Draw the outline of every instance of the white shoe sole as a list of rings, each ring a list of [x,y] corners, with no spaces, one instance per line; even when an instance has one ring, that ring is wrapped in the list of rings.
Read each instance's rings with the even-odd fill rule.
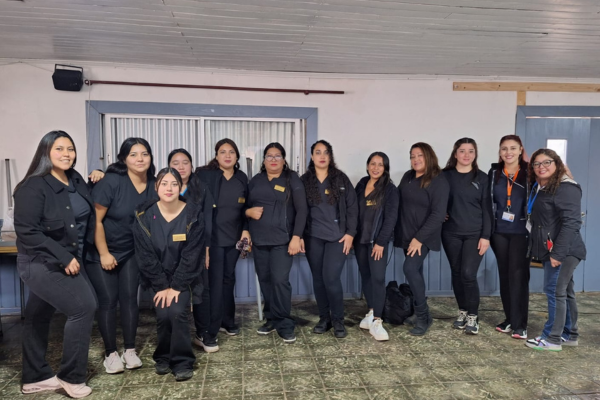
[[[141,368],[143,364],[140,359],[139,365],[137,364],[132,364],[134,365],[127,364],[124,358],[124,356],[121,356],[121,360],[123,363],[125,368],[129,370]]]
[[[68,383],[60,380],[58,377],[57,380],[62,387],[67,393],[67,394],[73,398],[81,398],[89,396],[92,392],[92,389],[88,387],[89,391],[87,390],[83,393],[76,393],[72,391],[71,384]]]
[[[203,344],[200,346],[203,348],[204,352],[209,353],[213,353],[219,351],[219,346],[207,346]]]
[[[240,334],[238,333],[236,333],[228,331],[224,328],[220,328],[219,331],[220,332],[224,333],[229,336],[236,336]]]
[[[50,384],[39,385],[40,382],[36,383],[24,384],[22,387],[21,392],[24,394],[29,394],[38,393],[44,391],[52,391],[57,390],[63,388],[54,376],[55,384]]]

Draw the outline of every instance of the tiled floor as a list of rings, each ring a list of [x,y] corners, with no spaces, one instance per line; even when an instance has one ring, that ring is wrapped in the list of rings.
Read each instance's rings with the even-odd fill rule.
[[[258,336],[255,331],[259,325],[255,304],[239,306],[239,321],[243,327],[242,334],[235,337],[219,336],[220,352],[207,355],[198,349],[195,376],[188,382],[176,383],[172,375],[160,376],[155,374],[151,357],[155,343],[155,321],[151,311],[142,312],[139,330],[138,350],[145,365],[141,369],[110,376],[104,373],[102,366],[102,341],[96,328],[93,334],[90,358],[89,384],[94,390],[89,399],[173,399],[177,398],[266,400],[291,399],[497,399],[600,399],[600,294],[579,294],[581,340],[579,347],[565,348],[562,352],[552,353],[536,351],[526,348],[524,342],[494,331],[494,326],[502,320],[501,305],[498,297],[483,298],[480,311],[481,327],[479,336],[468,336],[450,327],[455,315],[455,304],[453,298],[431,298],[430,304],[435,320],[431,330],[424,338],[409,336],[407,326],[386,326],[390,334],[390,342],[378,343],[357,327],[366,310],[363,301],[346,300],[346,324],[350,334],[344,339],[335,339],[332,334],[318,335],[310,333],[317,318],[314,302],[295,303],[293,309],[298,322],[296,344],[286,345],[275,335]],[[0,346],[0,399],[64,399],[65,393],[59,391],[26,396],[20,394],[20,319],[16,317],[3,317],[5,337]],[[530,305],[530,337],[539,333],[545,318],[545,296],[533,294]],[[54,367],[60,361],[63,317],[57,316],[53,325],[48,360]]]

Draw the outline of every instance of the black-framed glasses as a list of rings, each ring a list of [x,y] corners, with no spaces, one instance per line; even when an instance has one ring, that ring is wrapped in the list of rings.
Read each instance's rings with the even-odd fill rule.
[[[545,160],[541,162],[534,162],[532,165],[534,169],[538,169],[542,166],[546,168],[550,167],[553,162],[555,162],[555,160]]]

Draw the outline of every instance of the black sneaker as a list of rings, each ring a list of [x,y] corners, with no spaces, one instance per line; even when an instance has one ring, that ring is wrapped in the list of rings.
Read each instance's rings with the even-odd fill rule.
[[[279,334],[279,335],[283,340],[284,343],[293,343],[296,341],[296,337],[294,333],[292,332],[290,333]]]
[[[474,335],[478,334],[479,330],[478,320],[478,316],[470,314],[466,316],[468,317],[467,318],[465,330],[465,334],[469,334]]]
[[[185,381],[191,379],[193,376],[193,370],[181,370],[183,371],[178,371],[175,375],[176,382],[177,381]]]
[[[321,318],[317,324],[313,329],[313,333],[320,334],[322,334],[326,332],[332,328],[332,324],[330,319]]]
[[[347,336],[347,332],[345,328],[344,323],[342,320],[335,320],[337,321],[333,321],[334,335],[337,338],[344,338]]]
[[[512,330],[510,322],[509,324],[505,319],[505,321],[501,323],[496,326],[496,331],[503,333],[510,333]]]
[[[165,375],[171,372],[170,368],[168,364],[155,364],[155,370],[156,374],[161,375]]]
[[[216,337],[212,337],[206,332],[201,335],[202,336],[195,335],[194,340],[193,338],[193,343],[202,348],[207,353],[213,353],[218,351],[219,349],[217,342],[218,339]]]
[[[267,322],[264,324],[259,328],[258,327],[257,333],[261,335],[266,335],[276,331],[276,330],[271,323],[272,322]]]
[[[515,329],[512,334],[512,338],[519,339],[527,339],[527,330],[525,329]]]
[[[456,320],[454,321],[453,326],[456,329],[465,329],[465,328],[467,324],[467,311],[465,310],[459,310],[459,314]]]
[[[234,325],[235,326],[227,327],[221,327],[219,331],[224,333],[229,336],[235,336],[239,334],[240,333],[240,329],[239,327]]]

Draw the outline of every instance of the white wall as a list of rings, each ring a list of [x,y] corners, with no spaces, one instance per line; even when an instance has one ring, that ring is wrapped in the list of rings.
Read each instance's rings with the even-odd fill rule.
[[[86,118],[85,100],[101,100],[312,107],[319,108],[319,136],[332,142],[338,164],[355,183],[364,174],[366,158],[372,151],[383,150],[391,157],[393,179],[397,182],[405,170],[409,168],[408,151],[411,143],[425,141],[433,145],[441,164],[445,164],[454,141],[464,135],[476,139],[480,147],[479,164],[485,171],[496,158],[498,141],[501,136],[515,132],[516,94],[511,92],[452,92],[452,81],[470,78],[416,77],[412,78],[321,76],[296,74],[256,73],[241,71],[210,71],[110,65],[83,65],[86,79],[168,83],[333,90],[345,90],[345,95],[309,95],[299,94],[95,85],[76,93],[55,91],[51,79],[53,63],[17,63],[0,64],[0,159],[12,158],[13,187],[24,175],[41,136],[52,129],[63,129],[72,135],[78,147],[78,170],[84,174],[86,162],[85,142]],[[600,94],[528,93],[527,105],[600,105]],[[0,211],[3,216],[6,203],[6,187],[3,161],[0,170]],[[491,80],[481,77],[471,77],[476,80]]]

